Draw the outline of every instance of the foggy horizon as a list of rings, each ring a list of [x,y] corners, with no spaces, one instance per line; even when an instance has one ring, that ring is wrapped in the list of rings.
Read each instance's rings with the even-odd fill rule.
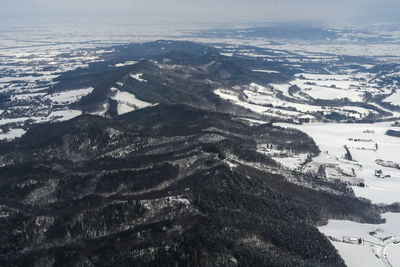
[[[50,22],[65,22],[82,21],[136,23],[191,23],[195,24],[202,23],[206,24],[259,23],[293,22],[297,21],[351,24],[352,23],[371,23],[398,22],[396,11],[400,8],[400,3],[393,0],[380,1],[376,0],[367,2],[358,0],[349,3],[343,0],[329,3],[313,0],[305,0],[301,1],[289,0],[282,1],[272,0],[264,1],[258,0],[242,1],[236,0],[232,1],[224,0],[215,3],[209,0],[201,1],[189,1],[177,0],[169,1],[157,0],[147,4],[140,1],[117,0],[112,2],[103,0],[99,1],[89,0],[85,2],[74,0],[68,2],[44,0],[18,0],[3,4],[0,15],[3,21],[12,20],[27,21],[44,20]]]

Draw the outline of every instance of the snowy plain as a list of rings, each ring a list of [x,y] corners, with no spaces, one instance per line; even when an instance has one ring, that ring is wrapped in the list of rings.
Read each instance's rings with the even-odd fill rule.
[[[325,152],[333,158],[337,159],[337,164],[341,167],[346,151],[344,146],[348,147],[353,158],[352,162],[347,161],[348,164],[354,165],[356,176],[365,180],[366,187],[361,187],[353,186],[353,189],[357,196],[369,199],[375,203],[383,203],[390,204],[394,202],[400,202],[400,169],[384,167],[378,164],[375,160],[392,161],[400,161],[396,156],[396,151],[400,151],[400,138],[386,135],[387,130],[397,128],[391,126],[393,122],[385,122],[381,123],[369,124],[364,123],[362,124],[352,123],[348,124],[328,123],[313,123],[300,125],[282,124],[277,124],[278,126],[296,128],[306,133],[311,136],[319,147],[323,154]],[[374,175],[376,170],[382,170],[383,175],[390,175],[390,178],[378,178]],[[319,161],[318,157],[313,160]],[[357,167],[361,164],[361,168]]]
[[[370,200],[375,203],[391,204],[395,202],[400,202],[400,169],[384,167],[378,164],[376,160],[391,161],[400,161],[400,158],[396,157],[397,153],[400,149],[400,138],[389,136],[385,134],[388,129],[394,129],[391,122],[382,122],[384,123],[363,124],[313,123],[300,125],[284,124],[275,124],[278,126],[296,128],[306,133],[313,138],[321,150],[321,154],[304,168],[314,166],[314,171],[322,164],[331,163],[345,169],[350,165],[354,170],[357,178],[364,179],[365,187],[352,186],[356,195]],[[380,240],[368,234],[378,228],[381,236],[400,238],[400,213],[388,213],[381,216],[387,220],[385,224],[377,225],[361,224],[356,222],[331,220],[327,225],[319,228],[321,232],[338,240],[342,240],[343,236],[362,238],[378,244],[378,245],[365,242],[363,246],[334,241],[331,242],[337,249],[349,267],[364,266],[368,267],[377,266],[386,266],[382,259],[377,258],[387,256],[393,266],[400,266],[400,245],[391,244],[383,254]],[[349,149],[354,161],[347,161],[343,159],[346,152],[345,144]],[[375,174],[376,170],[381,170],[384,175],[391,175],[386,178],[378,178]],[[325,160],[328,155],[331,160]]]

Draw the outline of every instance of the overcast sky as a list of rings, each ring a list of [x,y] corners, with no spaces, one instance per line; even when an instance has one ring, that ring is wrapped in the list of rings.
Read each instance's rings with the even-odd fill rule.
[[[250,22],[287,21],[294,21],[298,20],[307,21],[327,21],[336,22],[360,20],[378,22],[397,18],[400,8],[400,0],[143,0],[139,1],[135,0],[1,0],[0,18],[33,19],[33,18],[66,20],[71,19],[110,20],[125,20],[131,22],[155,23],[160,21],[173,22],[237,23]]]

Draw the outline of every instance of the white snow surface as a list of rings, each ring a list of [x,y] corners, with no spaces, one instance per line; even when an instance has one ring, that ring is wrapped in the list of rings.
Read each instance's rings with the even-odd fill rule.
[[[367,198],[376,203],[383,203],[390,204],[394,202],[400,202],[400,169],[389,168],[378,165],[375,161],[379,159],[386,161],[399,161],[396,152],[400,150],[400,138],[389,136],[385,134],[388,129],[396,129],[391,126],[391,122],[382,122],[384,123],[366,124],[313,123],[300,125],[282,124],[276,124],[280,126],[296,128],[306,133],[314,139],[321,151],[326,152],[330,155],[332,159],[339,159],[335,162],[340,166],[344,168],[343,159],[345,152],[344,145],[348,146],[354,161],[354,162],[347,161],[347,164],[352,164],[357,177],[365,180],[366,187],[352,187],[357,196]],[[386,175],[390,175],[390,178],[378,178],[374,175],[376,170],[381,170]],[[350,138],[361,140],[362,141],[351,141]],[[361,169],[357,167],[361,164]],[[318,157],[313,160],[319,160]]]
[[[296,121],[300,119],[309,119],[312,121],[316,121],[317,112],[328,114],[335,112],[357,119],[361,119],[367,116],[371,111],[363,107],[352,106],[334,107],[313,105],[307,104],[308,100],[295,93],[292,97],[287,90],[293,84],[271,84],[264,86],[252,83],[247,86],[230,88],[219,88],[213,92],[221,98],[260,114],[280,118],[287,118]],[[353,99],[354,101],[362,99],[362,95],[352,90],[323,87],[321,85],[319,93],[315,90],[312,94],[314,98],[322,98],[327,99],[342,98],[346,97],[346,92],[348,93],[347,97]],[[294,101],[282,100],[279,94],[281,93],[286,97]],[[292,83],[296,84],[296,82],[305,83],[304,80],[296,80]],[[305,93],[310,94],[310,90],[304,90]],[[316,96],[317,92],[321,97]],[[319,86],[314,86],[315,89]],[[297,85],[303,86],[298,83]]]
[[[26,94],[18,94],[11,96],[11,100],[13,101],[20,100],[28,100],[32,98],[39,97],[46,95],[46,93],[28,93]],[[1,116],[1,111],[0,114]]]
[[[122,103],[118,103],[117,109],[118,115],[122,115],[123,114],[128,113],[135,110],[135,108],[127,104]]]
[[[147,82],[147,80],[141,78],[143,74],[144,73],[139,73],[135,74],[131,74],[130,77],[135,79],[141,82]]]
[[[92,87],[88,87],[90,88],[87,88],[72,90],[55,93],[47,96],[50,100],[56,103],[61,104],[70,104],[76,102],[82,98],[84,96],[88,95],[92,92],[94,88]]]
[[[78,110],[74,110],[66,109],[64,110],[60,110],[51,112],[49,116],[45,119],[48,120],[64,121],[69,120],[82,114],[82,111]]]
[[[15,138],[20,137],[27,132],[23,129],[11,129],[6,133],[0,133],[0,140],[10,140]]]
[[[131,65],[137,64],[139,62],[135,61],[126,61],[122,63],[118,63],[113,66],[117,67],[121,67]]]
[[[118,103],[117,109],[118,111],[118,115],[121,115],[132,111],[137,109],[141,109],[153,105],[152,103],[147,102],[137,99],[135,95],[128,92],[118,90],[118,89],[113,87],[111,90],[114,94],[111,98],[117,101]]]
[[[394,263],[394,266],[396,266],[400,265],[400,244],[390,244],[387,249],[386,251],[386,255],[390,263]]]
[[[304,118],[308,116],[296,111],[289,110],[272,107],[267,106],[263,106],[263,104],[269,104],[273,103],[278,105],[284,103],[276,98],[270,95],[266,94],[260,94],[247,90],[244,91],[244,93],[247,97],[247,101],[239,100],[239,94],[233,91],[224,89],[218,89],[213,92],[217,95],[222,99],[228,100],[235,104],[251,110],[257,113],[273,117],[284,118],[291,117]],[[258,89],[263,88],[261,89],[268,92],[268,89],[264,87],[253,87]]]
[[[106,102],[104,104],[103,102],[101,109],[98,110],[94,112],[93,112],[89,114],[101,116],[105,116],[109,108],[109,104],[110,103]]]
[[[269,148],[267,144],[262,144],[257,146],[257,152],[266,155],[270,157],[282,165],[291,170],[296,170],[300,169],[301,164],[305,162],[307,158],[308,154],[306,153],[298,154],[291,152],[293,151],[285,150],[280,150],[272,148]]]
[[[251,71],[257,72],[272,73],[276,73],[274,74],[279,73],[281,72],[274,70],[266,70],[256,69]]]
[[[21,123],[25,121],[30,119],[34,119],[35,120],[40,118],[34,117],[36,118],[28,117],[20,117],[18,118],[10,118],[0,119],[0,125],[5,125],[11,123]]]
[[[349,172],[353,169],[356,177],[364,179],[366,187],[352,187],[357,196],[369,199],[373,202],[389,204],[400,201],[400,169],[384,167],[377,164],[377,159],[399,163],[397,153],[400,149],[400,138],[384,135],[388,129],[393,129],[390,122],[381,122],[383,123],[365,124],[312,123],[301,125],[295,125],[278,123],[277,126],[296,128],[306,133],[312,137],[321,150],[321,154],[305,167],[304,171],[311,170],[316,171],[321,164],[328,164],[336,166],[345,172]],[[387,266],[388,261],[394,266],[400,266],[400,245],[390,243],[394,240],[400,240],[400,213],[385,213],[382,217],[386,219],[386,223],[378,225],[364,224],[348,221],[330,220],[328,224],[319,228],[322,233],[333,238],[331,241],[349,267],[368,266]],[[350,244],[341,242],[342,237],[350,237],[363,238],[366,242],[362,245]],[[328,177],[340,179],[346,181],[352,177],[345,177],[340,173],[329,174],[328,167],[326,171]],[[354,161],[344,160],[345,151],[344,145],[348,147]],[[374,175],[376,170],[382,170],[384,175],[391,175],[387,178],[378,178]],[[377,232],[376,236],[369,235],[373,231]],[[383,242],[384,237],[390,238]]]
[[[386,219],[386,223],[382,224],[364,224],[348,221],[334,220],[330,220],[328,224],[319,228],[320,231],[327,236],[336,238],[339,241],[331,241],[338,251],[349,267],[356,267],[361,266],[365,267],[386,266],[383,261],[379,258],[384,247],[380,245],[385,244],[383,238],[390,237],[396,238],[400,237],[400,214],[396,213],[386,213],[381,216]],[[400,244],[389,244],[386,250],[386,254],[392,266],[400,266]],[[349,237],[364,238],[364,245],[349,244],[341,242],[343,237]],[[375,235],[371,235],[370,232],[375,232]]]
[[[400,106],[400,92],[398,89],[397,91],[388,97],[383,101],[391,103],[394,105]]]

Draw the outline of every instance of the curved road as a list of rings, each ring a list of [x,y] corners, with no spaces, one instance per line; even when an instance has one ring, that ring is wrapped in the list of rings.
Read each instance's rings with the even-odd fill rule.
[[[388,259],[386,253],[386,251],[389,245],[392,244],[399,242],[400,242],[400,238],[398,237],[392,237],[386,240],[385,239],[382,249],[380,250],[380,254],[379,256],[380,258],[386,266],[390,267],[394,267],[393,266]]]

